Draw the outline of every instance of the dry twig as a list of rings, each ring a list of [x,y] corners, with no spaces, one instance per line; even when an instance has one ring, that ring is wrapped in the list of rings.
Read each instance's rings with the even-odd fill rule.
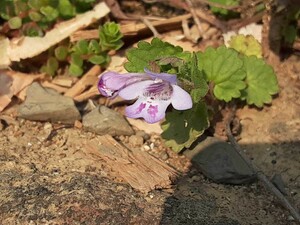
[[[190,0],[186,0],[186,2],[188,6],[190,9],[190,13],[192,14],[194,21],[197,26],[198,30],[200,34],[200,36],[201,36],[205,39],[206,39],[206,35],[204,34],[202,26],[200,21],[197,15],[193,5],[191,1]]]
[[[234,148],[238,153],[244,160],[252,170],[256,173],[257,177],[272,194],[277,197],[280,202],[291,214],[294,218],[296,220],[300,223],[300,216],[296,209],[282,193],[275,187],[273,183],[271,183],[267,177],[257,166],[252,163],[244,153],[232,134],[230,126],[232,121],[233,121],[236,109],[235,105],[230,112],[230,114],[227,119],[226,126],[226,133],[228,137],[229,140]]]

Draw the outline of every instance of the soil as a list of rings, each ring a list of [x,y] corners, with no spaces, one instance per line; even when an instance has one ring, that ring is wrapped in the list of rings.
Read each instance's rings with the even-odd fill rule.
[[[57,124],[32,122],[21,119],[7,119],[0,122],[0,225],[29,224],[117,224],[147,224],[174,225],[181,224],[220,225],[297,225],[286,209],[281,206],[277,199],[270,194],[260,182],[246,185],[229,185],[217,184],[207,179],[182,155],[176,154],[166,147],[159,135],[153,135],[142,145],[136,146],[130,137],[116,137],[118,141],[130,148],[138,148],[164,161],[177,170],[179,175],[172,188],[152,191],[146,194],[132,188],[101,162],[86,150],[86,143],[98,137],[77,127],[65,127]],[[260,109],[253,107],[242,107],[238,109],[237,116],[242,128],[237,137],[246,154],[267,176],[281,175],[287,197],[300,211],[300,76],[300,57],[292,56],[284,61],[277,69],[277,73],[281,90],[270,106]],[[120,1],[125,12],[132,13],[140,11],[143,16],[148,10],[140,6],[142,1]],[[149,14],[172,16],[174,12],[169,13],[159,6]]]
[[[296,224],[292,217],[264,187],[260,182],[247,185],[238,186],[217,184],[210,181],[194,168],[184,156],[176,154],[164,146],[163,142],[158,135],[153,135],[139,148],[161,159],[178,170],[180,175],[171,189],[156,190],[146,194],[138,192],[125,183],[116,175],[85,150],[85,144],[96,137],[95,134],[71,127],[64,127],[56,124],[25,121],[21,119],[15,119],[2,124],[0,140],[0,178],[1,182],[0,203],[0,218],[1,224],[183,224],[204,224],[279,225]],[[274,100],[272,105],[260,110],[256,108],[246,107],[238,109],[237,115],[242,125],[242,130],[239,136],[239,142],[245,150],[246,154],[270,177],[276,174],[281,175],[284,183],[287,196],[299,210],[300,206],[300,145],[299,74],[299,62],[297,57],[291,57],[282,64],[277,72],[281,89],[280,93]],[[133,147],[130,141],[134,138],[120,137],[116,139],[129,147]]]

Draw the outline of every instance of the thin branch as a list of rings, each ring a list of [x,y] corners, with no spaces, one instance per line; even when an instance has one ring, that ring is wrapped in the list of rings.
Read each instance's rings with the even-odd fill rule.
[[[228,137],[229,140],[234,148],[245,161],[252,170],[256,173],[258,178],[264,185],[273,195],[277,197],[280,202],[291,214],[294,218],[296,220],[300,223],[300,216],[296,209],[282,193],[271,183],[267,177],[257,166],[252,163],[244,153],[232,134],[230,126],[235,114],[236,108],[235,104],[232,110],[231,110],[226,122],[226,133]]]
[[[149,20],[145,18],[141,18],[141,21],[150,29],[154,36],[155,37],[160,37],[161,35],[159,33]]]
[[[201,37],[204,37],[202,38],[206,39],[206,35],[204,34],[202,26],[198,16],[197,15],[192,3],[190,0],[186,0],[186,2],[189,8],[190,8],[190,12],[192,15],[195,23],[197,27]]]

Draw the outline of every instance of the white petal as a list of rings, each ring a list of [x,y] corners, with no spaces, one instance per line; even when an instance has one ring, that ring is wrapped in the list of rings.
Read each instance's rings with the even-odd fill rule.
[[[178,86],[176,85],[172,85],[173,89],[173,93],[171,98],[171,102],[174,108],[178,110],[184,110],[192,108],[192,104],[193,105],[191,96],[184,90]]]

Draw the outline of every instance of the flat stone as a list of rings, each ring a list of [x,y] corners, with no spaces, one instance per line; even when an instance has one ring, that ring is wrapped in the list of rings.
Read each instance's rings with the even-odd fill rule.
[[[67,124],[73,124],[76,120],[80,120],[81,117],[79,112],[74,103],[73,99],[69,97],[63,96],[54,90],[49,88],[43,88],[39,83],[35,82],[29,86],[27,92],[27,96],[23,104],[20,105],[18,112],[18,117],[34,121],[40,121],[59,122]]]
[[[256,178],[255,172],[252,170],[244,160],[236,151],[231,145],[217,138],[213,137],[208,137],[201,142],[192,150],[186,150],[183,154],[189,158],[196,167],[200,168],[201,172],[207,177],[214,181],[219,183],[232,184],[241,184],[253,182]]]
[[[102,135],[108,134],[113,136],[122,135],[133,135],[134,133],[133,129],[132,128],[129,124],[124,117],[117,112],[104,106],[98,106],[98,107],[94,109],[90,112],[83,116],[83,126],[85,130],[93,132],[97,134]]]

